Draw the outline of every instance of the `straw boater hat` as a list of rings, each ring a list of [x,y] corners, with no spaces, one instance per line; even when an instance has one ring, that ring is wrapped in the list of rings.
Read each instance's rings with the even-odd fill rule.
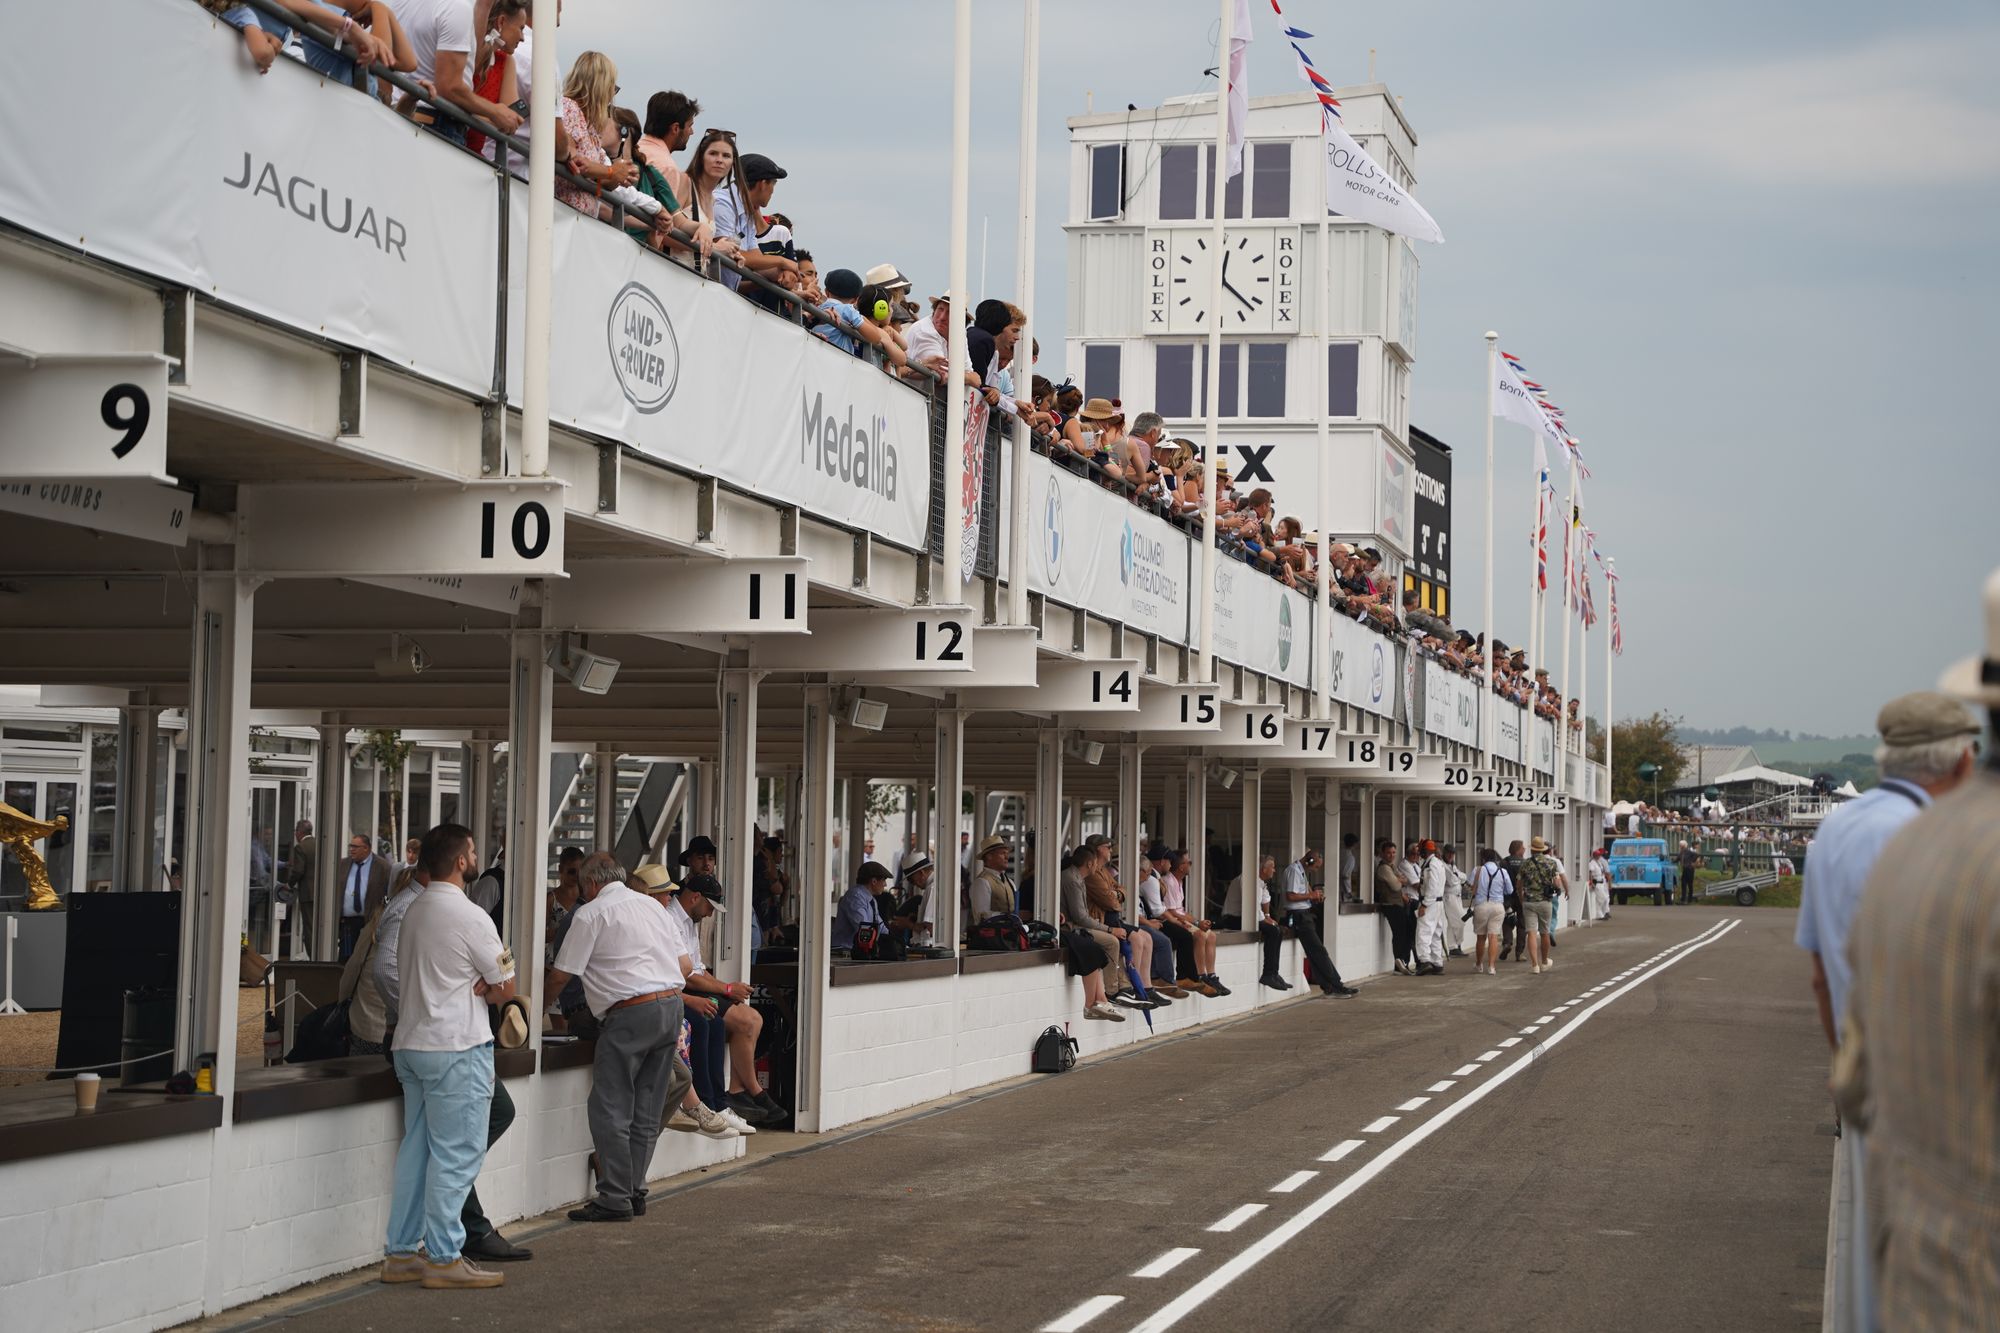
[[[1079,414],[1080,420],[1109,420],[1118,415],[1118,410],[1106,399],[1098,397],[1089,399]]]
[[[1546,853],[1549,849],[1549,845],[1543,837],[1536,835],[1531,839],[1530,848],[1532,853]]]
[[[1983,657],[1977,656],[1965,659],[1948,668],[1939,679],[1938,688],[1944,693],[1992,708],[2000,708],[2000,570],[1995,570],[1985,583],[1983,596],[1986,627],[1985,652]]]

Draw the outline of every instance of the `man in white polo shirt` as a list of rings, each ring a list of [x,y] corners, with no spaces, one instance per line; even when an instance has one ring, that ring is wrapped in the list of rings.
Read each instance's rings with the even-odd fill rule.
[[[382,1281],[419,1282],[428,1289],[496,1287],[505,1279],[464,1259],[461,1209],[485,1158],[495,1070],[489,1005],[504,1005],[516,992],[514,959],[487,914],[466,899],[465,882],[479,867],[471,830],[458,824],[440,824],[424,836],[419,856],[430,882],[409,902],[396,943],[399,990],[392,1059],[405,1096],[405,1132],[397,1154]],[[416,1253],[420,1238],[426,1254]]]
[[[587,1114],[598,1163],[598,1195],[567,1215],[575,1222],[627,1222],[642,1210],[645,1180],[660,1130],[683,1019],[680,941],[659,905],[625,885],[625,872],[609,852],[597,852],[586,857],[578,873],[582,902],[571,918],[548,985],[557,994],[573,975],[581,979],[589,1011],[600,1021]]]

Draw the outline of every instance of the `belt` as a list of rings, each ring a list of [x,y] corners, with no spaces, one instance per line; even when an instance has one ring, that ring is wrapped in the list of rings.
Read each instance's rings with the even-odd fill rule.
[[[609,1006],[606,1013],[674,996],[680,992],[672,990],[662,990],[634,996],[615,1002]]]

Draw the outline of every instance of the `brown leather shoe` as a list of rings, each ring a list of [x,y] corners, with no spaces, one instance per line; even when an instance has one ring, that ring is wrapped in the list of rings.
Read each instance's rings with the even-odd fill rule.
[[[389,1284],[406,1283],[418,1281],[424,1276],[425,1263],[418,1253],[385,1255],[380,1275],[380,1281]]]
[[[505,1279],[502,1273],[480,1267],[461,1257],[447,1265],[425,1261],[420,1283],[426,1289],[473,1289],[498,1287],[504,1284]]]

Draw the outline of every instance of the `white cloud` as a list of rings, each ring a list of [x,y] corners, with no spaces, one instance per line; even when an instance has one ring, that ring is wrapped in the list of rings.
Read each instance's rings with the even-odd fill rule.
[[[2000,100],[1993,97],[1992,71],[2000,62],[2000,28],[1966,32],[1936,32],[1762,63],[1688,70],[1641,85],[1606,86],[1595,99],[1565,101],[1526,121],[1497,116],[1479,129],[1431,134],[1419,155],[1424,174],[1430,177],[1531,166],[1539,182],[1607,169],[1714,173],[1729,183],[1781,187],[1832,187],[1867,181],[1878,187],[1944,187],[2000,180]]]

